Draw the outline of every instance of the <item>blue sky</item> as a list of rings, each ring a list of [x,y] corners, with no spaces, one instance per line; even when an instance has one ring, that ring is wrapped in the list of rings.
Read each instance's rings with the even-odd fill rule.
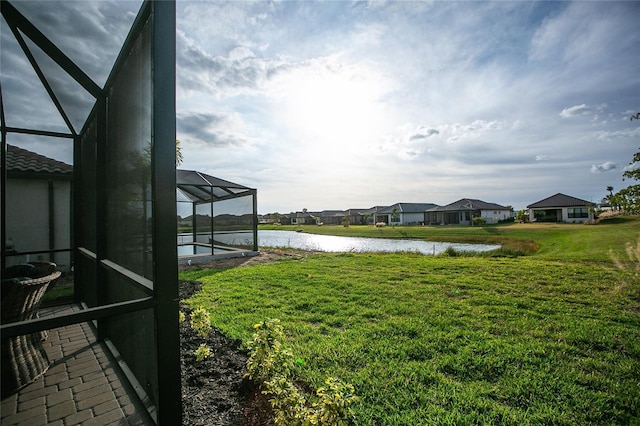
[[[640,106],[640,2],[479,2],[339,2],[235,2],[177,1],[177,126],[184,153],[184,167],[257,188],[259,212],[360,208],[404,202],[430,202],[442,205],[467,197],[520,208],[558,192],[598,202],[610,184],[617,190],[630,184],[621,180],[623,171],[640,147],[640,122],[628,119]],[[139,2],[90,3],[101,12],[88,36],[117,45],[114,27],[126,27]],[[89,67],[110,58],[83,59]],[[71,1],[59,10],[87,7]],[[3,78],[3,90],[12,83]]]

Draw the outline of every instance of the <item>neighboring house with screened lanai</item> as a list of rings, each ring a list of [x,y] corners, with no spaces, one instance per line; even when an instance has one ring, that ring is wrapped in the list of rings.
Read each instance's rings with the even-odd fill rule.
[[[595,203],[570,196],[560,193],[556,194],[541,200],[527,206],[529,213],[530,222],[571,222],[576,223],[589,221],[594,219],[594,211]]]
[[[511,218],[512,214],[511,208],[494,203],[487,202],[476,199],[463,198],[447,205],[435,207],[426,211],[424,220],[426,224],[454,225],[473,225],[473,217],[482,217],[487,224],[494,224],[507,219]]]
[[[413,225],[424,224],[424,212],[437,206],[436,204],[430,203],[397,203],[379,210],[375,214],[375,218],[376,222],[382,222],[391,225]]]

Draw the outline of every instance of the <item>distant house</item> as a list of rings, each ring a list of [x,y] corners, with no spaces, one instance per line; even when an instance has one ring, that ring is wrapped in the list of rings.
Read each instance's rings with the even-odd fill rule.
[[[319,212],[309,212],[303,211],[280,216],[281,223],[296,225],[313,225],[317,224],[330,225],[343,225],[347,219],[350,225],[365,225],[375,223],[376,212],[387,207],[378,206],[367,209],[328,210],[323,210]]]
[[[375,206],[368,209],[361,211],[363,218],[367,224],[374,224],[382,221],[389,217],[383,213],[382,218],[378,218],[378,213],[385,209],[389,206]]]
[[[431,203],[397,203],[380,210],[375,214],[376,222],[383,222],[389,225],[413,225],[424,224],[424,211],[437,207],[439,207],[435,204]]]
[[[365,212],[369,209],[359,208],[355,208],[357,209],[352,208],[345,211],[344,216],[349,218],[349,225],[363,225],[367,224],[367,220],[371,221],[370,220],[370,216]]]
[[[316,217],[310,213],[306,212],[298,212],[292,213],[285,215],[285,218],[288,218],[288,222],[292,225],[303,225],[316,224]],[[286,220],[284,222],[282,216],[280,223],[284,224],[288,224]]]
[[[280,223],[280,222],[284,215],[282,215],[278,213],[271,213],[259,216],[258,219],[260,224],[271,224]]]
[[[6,228],[5,243],[8,253],[21,253],[28,252],[33,253],[7,257],[7,265],[33,260],[50,260],[58,264],[60,270],[69,271],[71,267],[71,189],[73,173],[73,166],[12,145],[7,145],[6,158],[7,173],[6,188]],[[64,250],[49,253],[53,250]]]
[[[447,205],[435,207],[424,212],[424,221],[428,224],[438,224],[447,225],[451,224],[462,225],[473,225],[473,217],[480,217],[484,218],[485,222],[491,224],[511,218],[511,208],[497,204],[475,199],[464,198]]]
[[[338,225],[342,224],[342,220],[346,213],[342,210],[324,210],[313,214],[318,218],[318,223],[322,223],[325,225]]]
[[[593,212],[595,204],[591,202],[559,193],[526,206],[529,211],[529,217],[531,222],[585,222],[593,219]]]

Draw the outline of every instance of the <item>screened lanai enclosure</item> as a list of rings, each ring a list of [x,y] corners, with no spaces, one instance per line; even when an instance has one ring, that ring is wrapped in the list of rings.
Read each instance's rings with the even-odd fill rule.
[[[257,209],[256,190],[245,186],[208,175],[200,172],[187,170],[177,170],[176,180],[177,185],[178,255],[181,262],[202,260],[211,258],[249,255],[257,253]]]
[[[151,423],[173,425],[182,424],[178,310],[175,145],[176,136],[175,83],[176,14],[174,1],[79,2],[71,1],[17,2],[2,0],[0,99],[2,146],[1,168],[2,264],[2,394],[17,391],[42,375],[51,365],[64,366],[70,359],[47,357],[42,346],[53,329],[81,324],[94,328],[98,344],[106,350]],[[27,173],[7,179],[7,146],[19,148],[38,165],[38,158],[48,158],[70,166],[57,181],[52,169],[43,184],[38,183],[39,173]],[[48,292],[46,278],[57,279],[63,274],[72,277],[73,310],[44,315],[38,312],[38,298]],[[35,259],[48,265],[42,277],[23,279],[34,270],[27,263],[11,271],[16,277],[5,283],[15,259],[20,263]],[[32,224],[30,215],[42,210],[51,218]],[[15,213],[20,205],[28,214]],[[19,188],[9,180],[21,179]],[[79,407],[73,399],[70,407]]]

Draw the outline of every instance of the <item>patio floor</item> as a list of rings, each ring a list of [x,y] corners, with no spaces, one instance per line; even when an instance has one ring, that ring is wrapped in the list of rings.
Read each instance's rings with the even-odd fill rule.
[[[16,393],[2,400],[0,424],[4,426],[15,425],[58,425],[62,426],[77,425],[150,425],[154,424],[138,400],[132,388],[121,375],[116,363],[104,348],[103,344],[97,342],[93,327],[88,322],[50,330],[44,345],[51,364],[45,374]],[[40,309],[40,316],[80,309],[70,305]]]

